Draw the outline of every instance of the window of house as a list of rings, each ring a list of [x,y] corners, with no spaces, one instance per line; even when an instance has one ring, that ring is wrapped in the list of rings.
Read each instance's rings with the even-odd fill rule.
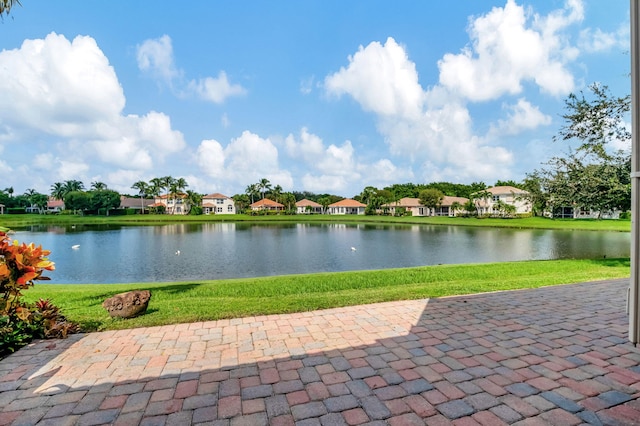
[[[228,205],[227,208],[228,212],[232,212],[233,210],[233,205]]]
[[[223,211],[222,207],[218,207],[217,210],[218,213],[221,213]]]
[[[496,202],[500,200],[500,197],[497,195],[493,195],[492,198],[493,201]]]
[[[216,204],[223,204],[224,202],[224,200],[222,199],[216,199]]]

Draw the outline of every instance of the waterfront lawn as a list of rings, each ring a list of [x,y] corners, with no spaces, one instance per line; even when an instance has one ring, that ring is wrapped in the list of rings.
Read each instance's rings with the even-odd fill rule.
[[[61,308],[67,318],[80,324],[84,331],[119,329],[281,313],[299,312],[351,305],[389,301],[439,297],[505,290],[509,290],[628,277],[630,272],[630,259],[598,259],[594,260],[566,260],[534,261],[463,265],[444,265],[410,268],[284,276],[170,283],[103,284],[64,285],[39,283],[24,293],[27,300],[35,301],[39,298],[48,298]],[[137,318],[126,320],[112,320],[101,305],[103,300],[117,293],[135,289],[148,289],[153,294],[147,313]]]
[[[410,217],[347,215],[276,215],[254,216],[241,214],[233,215],[150,215],[106,216],[48,215],[27,214],[23,215],[0,215],[0,227],[4,227],[16,229],[36,225],[58,225],[62,226],[81,225],[162,225],[180,223],[240,222],[261,223],[339,223],[372,224],[443,225],[520,228],[611,231],[630,232],[631,224],[629,219],[613,220],[575,219],[552,219],[540,217],[505,219],[501,218],[425,217]]]

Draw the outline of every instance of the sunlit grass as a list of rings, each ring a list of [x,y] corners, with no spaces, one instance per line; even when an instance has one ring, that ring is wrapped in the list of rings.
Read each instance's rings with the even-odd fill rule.
[[[600,259],[596,260],[565,260],[510,262],[464,265],[444,265],[371,271],[345,272],[253,278],[167,283],[101,284],[66,285],[52,284],[39,284],[25,293],[28,299],[49,298],[60,307],[69,319],[79,323],[85,331],[130,328],[279,313],[303,312],[318,309],[387,301],[415,299],[537,287],[588,281],[629,277],[629,259]],[[126,320],[112,320],[101,305],[104,299],[118,293],[135,289],[149,289],[152,297],[147,313],[137,318]]]

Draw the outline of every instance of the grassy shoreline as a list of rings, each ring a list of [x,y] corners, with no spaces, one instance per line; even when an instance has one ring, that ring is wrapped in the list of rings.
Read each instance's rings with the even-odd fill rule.
[[[299,312],[351,305],[389,301],[438,297],[566,284],[628,277],[630,273],[629,258],[619,259],[531,261],[457,265],[444,265],[371,271],[359,271],[204,281],[161,283],[103,284],[39,284],[25,293],[25,299],[32,301],[42,298],[50,298],[71,321],[77,322],[86,331],[121,329],[270,314]],[[277,223],[332,223],[398,225],[441,225],[536,229],[579,230],[630,232],[631,223],[627,220],[582,220],[535,218],[524,219],[420,217],[300,215],[294,216],[253,216],[243,215],[179,216],[163,215],[98,217],[78,216],[2,215],[0,219],[0,226],[16,229],[37,225],[112,225],[121,226],[166,225],[181,223],[241,222],[262,224]],[[114,294],[135,289],[149,289],[153,294],[147,314],[128,320],[112,320],[100,304]]]
[[[428,298],[530,288],[628,277],[630,269],[629,259],[598,259],[594,260],[566,260],[507,262],[485,264],[445,265],[371,271],[341,272],[223,280],[164,283],[102,284],[39,284],[25,292],[25,299],[34,301],[41,297],[51,299],[71,321],[79,323],[84,331],[122,329],[282,313],[302,312],[311,310],[388,301]],[[104,299],[118,293],[135,289],[149,289],[152,297],[147,313],[137,318],[126,320],[112,320],[101,305]]]
[[[231,222],[256,223],[331,223],[421,225],[444,225],[533,229],[570,230],[582,230],[630,232],[631,228],[631,220],[556,219],[536,217],[509,219],[494,218],[430,217],[411,217],[336,215],[275,215],[261,216],[239,215],[202,215],[198,216],[160,215],[100,216],[50,215],[24,214],[26,215],[0,215],[0,226],[17,229],[37,225],[115,225],[122,226],[163,225],[179,223],[208,223]]]

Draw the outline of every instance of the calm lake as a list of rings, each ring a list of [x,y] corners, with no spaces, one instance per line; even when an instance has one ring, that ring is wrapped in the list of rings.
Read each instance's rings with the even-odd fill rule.
[[[210,223],[206,224],[180,224],[157,226],[35,226],[16,231],[14,238],[22,242],[34,242],[53,252],[48,257],[56,263],[56,270],[48,274],[52,279],[51,283],[113,283],[197,280],[407,267],[428,265],[578,258],[630,257],[630,233],[614,232],[530,230],[495,229],[467,227],[418,225],[292,224],[264,225],[236,223]]]

